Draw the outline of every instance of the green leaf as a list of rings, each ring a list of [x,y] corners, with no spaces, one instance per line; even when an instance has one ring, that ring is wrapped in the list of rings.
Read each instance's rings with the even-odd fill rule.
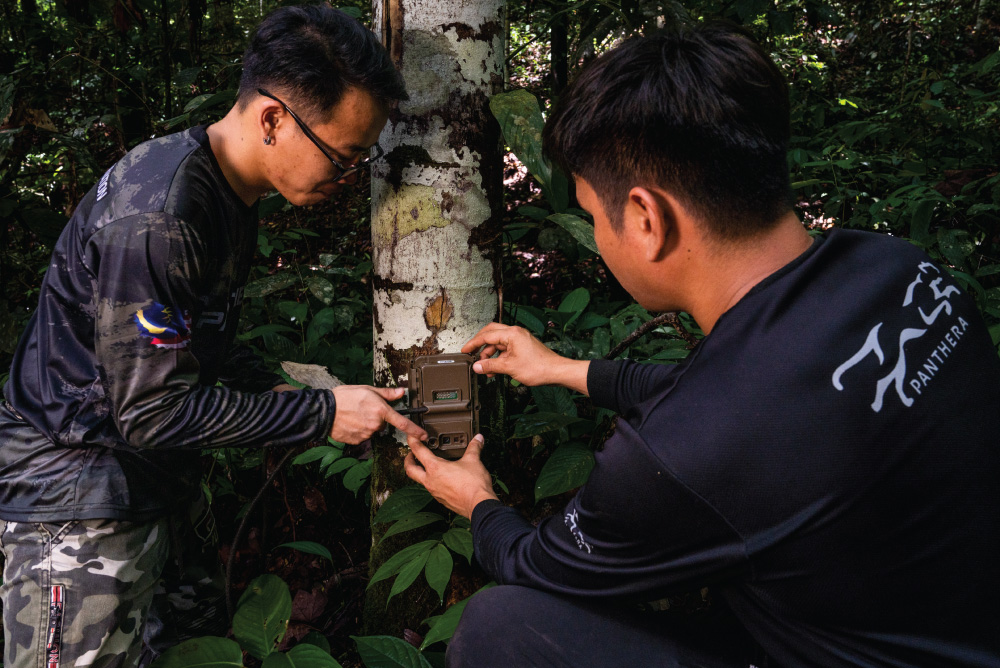
[[[268,276],[248,284],[245,289],[244,294],[245,298],[263,297],[286,288],[298,282],[299,277],[296,273],[286,272]]]
[[[539,411],[546,413],[553,413],[577,417],[577,408],[570,391],[565,387],[550,385],[531,388],[531,392]]]
[[[548,216],[548,220],[551,220],[571,234],[578,242],[596,254],[599,253],[597,245],[594,236],[594,226],[582,218],[574,215],[562,213],[557,213]]]
[[[294,541],[296,542],[284,543],[277,547],[286,547],[297,550],[304,553],[311,554],[323,557],[332,562],[332,555],[327,547],[312,541]]]
[[[366,668],[432,668],[430,663],[422,656],[416,648],[401,639],[390,636],[350,636],[356,643],[358,652]]]
[[[589,304],[591,297],[589,291],[585,288],[580,287],[574,290],[567,295],[562,301],[557,310],[564,313],[578,313],[583,311]]]
[[[205,636],[188,640],[168,649],[150,665],[155,668],[243,668],[243,656],[240,647],[235,641],[225,638],[210,636]]]
[[[454,563],[449,549],[443,544],[438,544],[429,552],[425,568],[425,576],[429,585],[439,595],[439,601],[443,602],[444,591],[451,577]]]
[[[256,658],[261,659],[271,653],[284,636],[291,612],[292,602],[288,587],[282,579],[274,575],[266,574],[255,578],[241,597],[233,621],[233,634],[243,648]]]
[[[358,463],[358,459],[351,457],[346,457],[337,459],[325,468],[325,476],[329,477],[346,470]]]
[[[384,562],[372,577],[368,585],[369,589],[375,583],[395,575],[414,558],[422,554],[426,555],[439,541],[435,540],[427,540],[407,547],[395,554]]]
[[[343,479],[343,483],[345,487],[356,495],[362,486],[368,479],[371,472],[372,460],[365,460],[354,465],[345,475]]]
[[[396,521],[404,517],[420,510],[432,500],[430,493],[421,485],[412,485],[397,490],[385,501],[376,513],[372,523],[376,524]]]
[[[325,635],[317,631],[311,631],[299,642],[313,645],[330,654],[332,650],[329,641]]]
[[[411,560],[401,567],[391,587],[387,601],[392,599],[396,595],[406,590],[416,579],[424,569],[432,549],[431,547],[425,551],[416,553]]]
[[[578,487],[586,482],[594,465],[593,453],[584,445],[573,443],[568,443],[559,446],[546,462],[542,469],[536,482],[535,491],[535,501],[559,494]]]
[[[493,96],[490,101],[490,108],[500,125],[507,144],[541,186],[546,199],[556,212],[565,210],[569,204],[568,181],[559,169],[552,166],[544,156],[542,149],[542,132],[544,121],[537,98],[526,90],[520,89]]]
[[[521,416],[516,425],[513,438],[524,438],[558,430],[573,423],[581,421],[579,418],[555,413],[547,413],[539,412]]]
[[[296,330],[284,324],[270,323],[255,327],[247,332],[243,334],[238,335],[238,339],[242,341],[248,341],[268,334],[272,334],[284,332],[295,332]]]
[[[285,317],[299,326],[304,323],[308,314],[308,303],[288,301],[283,301],[278,304],[278,311]]]
[[[490,99],[490,109],[500,124],[506,143],[534,177],[546,188],[551,185],[552,169],[542,152],[542,133],[544,121],[537,98],[526,90],[521,89],[495,95]]]
[[[395,522],[383,535],[381,541],[389,537],[395,535],[434,523],[440,521],[445,521],[445,518],[439,514],[430,512],[417,512],[401,519]]]
[[[526,310],[518,308],[515,315],[515,320],[524,326],[530,331],[537,336],[543,335],[546,327],[545,323]]]
[[[465,557],[470,564],[472,560],[474,546],[471,531],[467,528],[452,527],[442,536],[443,544],[453,551]]]
[[[975,250],[975,245],[967,231],[963,230],[955,230],[940,228],[937,235],[938,246],[940,250],[949,263],[956,267],[961,267],[964,263],[965,259],[971,255]]]
[[[443,614],[432,617],[423,621],[431,625],[431,629],[425,636],[419,649],[423,650],[435,643],[450,640],[454,634],[468,601],[474,596],[480,592],[495,586],[495,583],[488,583],[471,596],[449,607]]]
[[[334,286],[327,278],[320,276],[307,276],[304,281],[307,287],[314,296],[328,306],[332,303],[336,295]],[[331,326],[334,321],[331,311]]]
[[[937,203],[933,200],[921,200],[914,209],[911,219],[910,232],[910,237],[916,241],[922,243],[927,243],[930,236],[930,225],[935,207]]]
[[[342,668],[341,664],[326,651],[314,645],[302,642],[286,653],[275,652],[266,657],[262,664],[261,668]]]
[[[330,446],[315,446],[303,452],[292,460],[292,465],[303,465],[321,459],[329,454],[342,452],[338,449]]]
[[[518,214],[537,221],[543,220],[550,215],[550,211],[539,207],[528,205],[524,205],[517,208]]]
[[[282,210],[288,202],[279,192],[262,199],[258,207],[258,214],[259,218],[265,218]]]

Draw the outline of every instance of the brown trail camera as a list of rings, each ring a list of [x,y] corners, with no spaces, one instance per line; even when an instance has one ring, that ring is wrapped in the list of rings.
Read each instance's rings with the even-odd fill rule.
[[[428,432],[427,446],[439,456],[449,459],[457,459],[461,457],[473,436],[478,433],[479,410],[476,375],[472,369],[474,358],[466,354],[443,354],[417,357],[413,361],[409,372],[410,416]]]

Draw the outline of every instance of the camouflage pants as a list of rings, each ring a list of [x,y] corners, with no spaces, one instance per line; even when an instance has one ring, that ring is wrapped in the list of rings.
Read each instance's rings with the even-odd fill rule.
[[[225,635],[228,625],[225,615],[224,586],[217,551],[217,537],[213,516],[203,500],[183,514],[144,523],[104,520],[83,520],[60,523],[0,522],[0,542],[6,559],[1,589],[5,635],[4,668],[56,668],[60,666],[144,666],[167,648],[183,640],[204,635]]]

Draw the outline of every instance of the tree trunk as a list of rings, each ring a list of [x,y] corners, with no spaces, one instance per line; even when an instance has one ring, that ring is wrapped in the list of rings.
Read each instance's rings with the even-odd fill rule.
[[[405,386],[410,361],[418,355],[455,352],[482,326],[497,319],[501,312],[500,247],[502,228],[502,168],[500,131],[488,108],[490,95],[503,91],[504,0],[374,0],[375,21],[385,44],[404,77],[410,98],[393,111],[379,141],[387,155],[372,168],[372,223],[374,282],[375,385]],[[409,589],[386,604],[391,578],[370,589],[365,612],[366,632],[398,635],[405,628],[418,629],[419,622],[439,606],[422,577]],[[401,469],[406,446],[391,437],[373,438],[372,514],[394,490],[411,483]],[[503,444],[500,382],[491,382],[481,389],[481,422],[488,443]],[[398,541],[376,542],[387,527],[373,525],[373,547],[369,565],[371,573],[402,546],[424,538],[416,531],[402,533]]]

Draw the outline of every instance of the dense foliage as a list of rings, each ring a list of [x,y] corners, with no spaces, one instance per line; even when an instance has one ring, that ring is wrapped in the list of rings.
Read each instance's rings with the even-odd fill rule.
[[[1000,27],[996,0],[956,1],[690,0],[682,3],[635,0],[533,0],[509,6],[510,91],[491,104],[513,154],[507,161],[506,314],[565,355],[584,358],[624,355],[663,364],[677,363],[700,333],[686,316],[664,323],[632,302],[599,260],[587,216],[575,207],[570,181],[546,162],[533,131],[572,73],[598,53],[630,35],[697,18],[725,18],[748,26],[771,50],[791,83],[794,134],[789,158],[799,213],[817,231],[832,226],[870,229],[908,238],[943,263],[978,302],[996,343],[1000,343]],[[117,157],[146,138],[217,118],[233,101],[245,34],[275,2],[231,0],[0,0],[0,381],[35,301],[52,242],[82,196]],[[237,589],[264,568],[285,578],[256,580],[246,587],[234,625],[235,640],[207,639],[185,650],[218,653],[220,665],[240,665],[242,651],[267,665],[334,665],[362,661],[370,666],[414,666],[440,662],[440,642],[450,637],[465,598],[486,582],[472,564],[468,523],[445,512],[419,488],[404,488],[385,503],[374,520],[395,535],[420,528],[428,537],[405,549],[368,578],[367,452],[332,442],[303,452],[271,485],[277,491],[242,544],[229,532],[226,553],[235,555]],[[263,201],[258,263],[248,289],[240,337],[276,365],[283,360],[321,364],[347,382],[371,382],[368,204],[363,186],[345,199],[298,211],[274,196]],[[536,518],[556,507],[562,496],[586,480],[609,416],[565,389],[513,387],[510,392],[510,440],[491,449],[491,464],[506,500]],[[390,606],[421,575],[437,595],[442,612],[403,639],[384,637],[346,639],[357,632],[358,602],[368,581],[394,578]],[[245,513],[275,457],[268,453],[235,450],[210,453],[206,489],[213,495],[223,528]],[[616,350],[647,322],[649,332]],[[369,9],[360,3],[349,9],[364,17]]]

